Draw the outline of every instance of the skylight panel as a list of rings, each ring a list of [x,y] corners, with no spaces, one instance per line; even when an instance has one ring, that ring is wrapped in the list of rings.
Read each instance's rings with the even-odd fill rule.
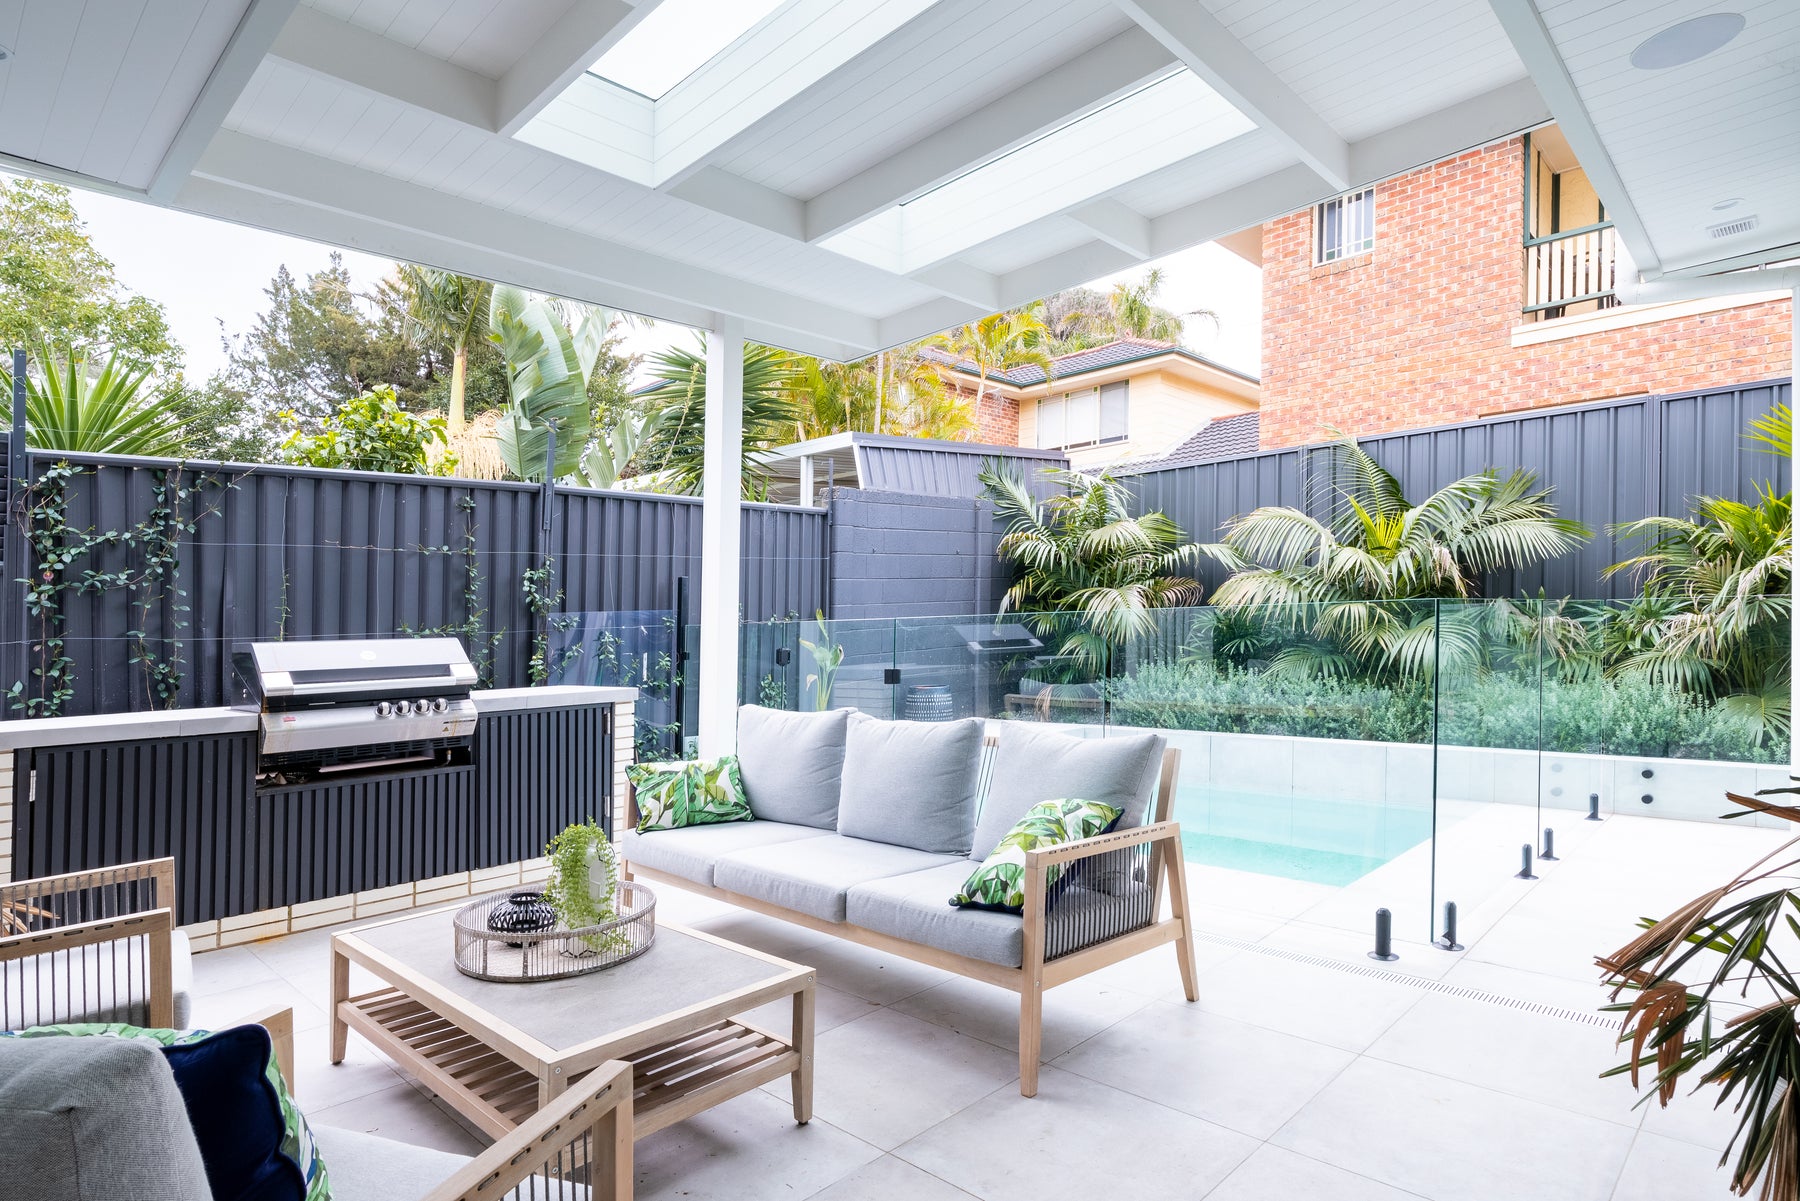
[[[663,0],[589,68],[591,73],[655,101],[662,97],[781,6],[784,0]]]

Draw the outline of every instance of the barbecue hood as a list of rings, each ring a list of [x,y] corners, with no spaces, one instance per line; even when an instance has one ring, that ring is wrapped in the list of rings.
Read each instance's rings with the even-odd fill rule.
[[[453,638],[331,640],[241,644],[233,649],[231,691],[234,707],[261,713],[258,771],[309,769],[327,770],[442,757],[444,752],[470,745],[476,728],[476,708],[469,694],[477,676],[460,642]]]

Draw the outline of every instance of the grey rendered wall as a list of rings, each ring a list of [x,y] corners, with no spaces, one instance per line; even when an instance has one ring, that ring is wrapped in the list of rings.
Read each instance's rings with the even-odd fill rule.
[[[995,550],[998,539],[990,506],[979,500],[842,489],[831,490],[831,617],[839,619],[918,617],[994,612],[1006,583],[997,570]]]

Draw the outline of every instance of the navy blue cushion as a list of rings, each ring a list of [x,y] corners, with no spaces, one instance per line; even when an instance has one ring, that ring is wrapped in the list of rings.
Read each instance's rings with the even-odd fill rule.
[[[200,1147],[214,1201],[302,1201],[307,1188],[299,1166],[281,1150],[286,1129],[279,1100],[266,1072],[271,1053],[270,1036],[262,1026],[247,1025],[219,1031],[197,1041],[164,1048]]]

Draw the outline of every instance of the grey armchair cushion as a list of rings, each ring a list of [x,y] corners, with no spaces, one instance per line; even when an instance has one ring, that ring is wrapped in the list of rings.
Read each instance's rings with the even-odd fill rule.
[[[627,861],[707,886],[714,885],[714,866],[722,855],[746,849],[827,836],[827,832],[811,826],[758,820],[753,821],[711,824],[642,833],[629,829],[620,837],[620,850]]]
[[[148,988],[149,968],[147,938],[134,937],[0,962],[0,1029],[24,1029],[31,1026],[78,1022],[116,1022],[149,1027]],[[171,937],[171,956],[174,1028],[185,1029],[190,1023],[193,973],[190,942],[185,934],[176,930]]]
[[[961,859],[929,869],[859,884],[848,891],[846,911],[848,923],[918,944],[1007,967],[1020,967],[1023,956],[1023,920],[1019,914],[954,908],[948,899],[959,891],[978,862]]]
[[[211,1196],[204,1164],[180,1094],[161,1048],[146,1042],[112,1038],[0,1039],[0,1196],[12,1201],[116,1201],[121,1198],[205,1199]]]
[[[359,1131],[321,1126],[313,1129],[320,1153],[330,1172],[333,1201],[416,1201],[470,1162],[469,1157],[401,1142]]]
[[[845,921],[845,893],[856,884],[948,864],[959,864],[963,860],[881,842],[825,834],[817,837],[723,855],[715,865],[714,879],[716,887],[833,922]]]
[[[1166,742],[1161,735],[1147,734],[1084,738],[1019,722],[1000,725],[991,770],[991,781],[969,853],[976,860],[984,859],[1033,805],[1049,799],[1074,798],[1105,803],[1121,810],[1116,830],[1143,826],[1149,798],[1157,779]]]
[[[831,830],[836,827],[842,774],[844,764],[849,710],[799,713],[746,705],[739,710],[736,751],[743,785],[756,820],[790,823]]]
[[[838,833],[939,854],[968,855],[973,834],[985,723],[973,718],[947,722],[882,721],[859,715],[850,721],[838,815]]]

